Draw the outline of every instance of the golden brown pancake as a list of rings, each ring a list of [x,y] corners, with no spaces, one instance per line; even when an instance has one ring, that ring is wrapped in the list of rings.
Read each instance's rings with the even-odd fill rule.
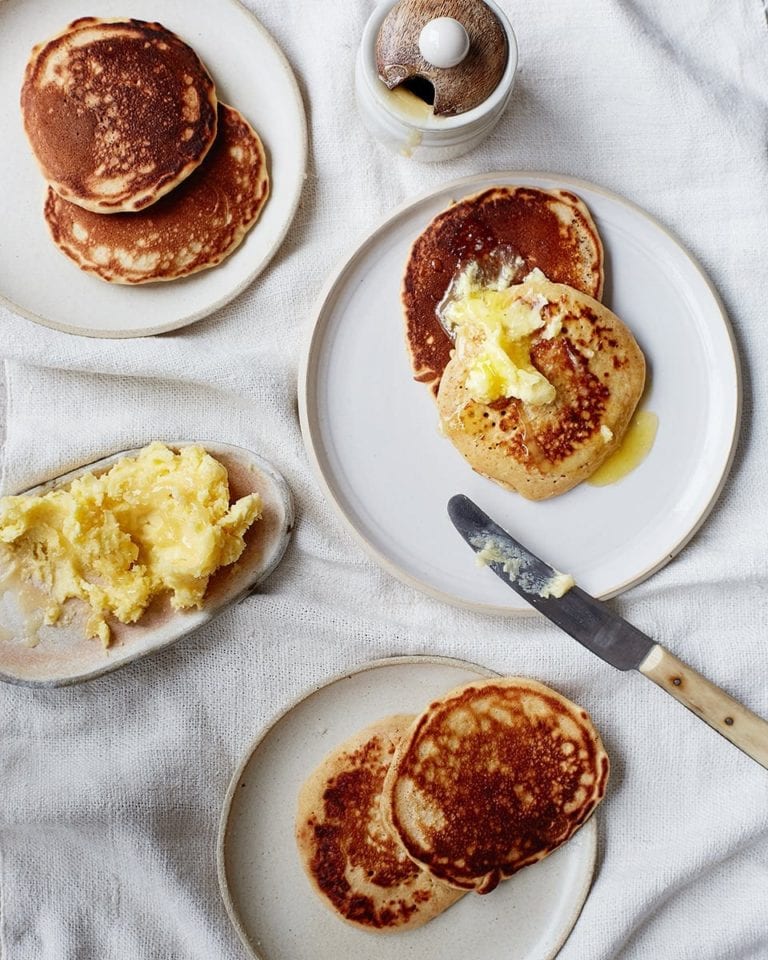
[[[386,819],[412,859],[434,876],[461,889],[485,893],[522,868],[541,859],[565,842],[586,820],[604,795],[610,764],[598,734],[585,711],[542,683],[523,678],[471,681],[432,703],[418,718],[398,748],[385,780],[383,797]]]
[[[237,110],[219,103],[219,136],[198,170],[170,194],[146,210],[136,213],[120,213],[105,217],[68,202],[49,188],[45,205],[45,217],[55,243],[82,269],[112,283],[135,284],[176,279],[216,265],[233,252],[256,221],[268,197],[269,181],[264,150],[258,135]]]
[[[536,405],[511,396],[486,404],[471,398],[466,379],[477,346],[469,342],[465,350],[457,349],[446,367],[439,386],[438,404],[443,432],[477,472],[533,501],[562,494],[592,474],[619,446],[643,392],[645,380],[645,359],[633,336],[618,317],[594,299],[566,285],[531,280],[517,287],[521,296],[546,298],[541,329],[530,338],[530,363],[556,388],[553,401]],[[562,320],[562,332],[547,339],[544,321],[557,314]]]
[[[551,280],[571,285],[599,299],[603,285],[603,249],[596,227],[585,204],[574,194],[561,190],[546,190],[530,187],[494,187],[459,201],[435,217],[413,244],[406,266],[402,290],[407,342],[415,379],[429,385],[435,395],[454,344],[438,319],[438,310],[457,275],[472,261],[479,265],[481,274],[495,280],[502,266],[508,271],[508,283],[518,283],[536,266]]]
[[[369,931],[393,932],[420,926],[447,908],[461,896],[460,892],[435,880],[408,857],[389,832],[382,819],[380,797],[385,775],[396,747],[412,723],[413,716],[398,715],[383,719],[359,732],[327,756],[304,784],[300,793],[296,826],[297,843],[304,868],[314,888],[324,902],[349,923]]]
[[[26,133],[44,175],[60,196],[98,213],[139,210],[153,203],[184,180],[202,161],[216,137],[216,97],[214,84],[203,63],[189,46],[158,23],[86,17],[76,20],[58,35],[32,49],[21,92],[21,105]]]

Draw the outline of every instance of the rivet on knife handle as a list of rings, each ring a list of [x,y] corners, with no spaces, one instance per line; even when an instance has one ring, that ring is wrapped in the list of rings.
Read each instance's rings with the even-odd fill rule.
[[[732,743],[764,767],[768,768],[768,723],[731,697],[720,688],[683,662],[661,645],[656,644],[639,666],[639,671],[652,680]]]

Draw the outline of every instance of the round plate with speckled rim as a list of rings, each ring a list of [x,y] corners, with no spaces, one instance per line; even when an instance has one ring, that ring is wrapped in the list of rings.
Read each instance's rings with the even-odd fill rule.
[[[718,295],[698,264],[658,222],[632,203],[593,184],[551,174],[506,172],[485,174],[448,184],[399,208],[369,234],[333,274],[322,292],[300,374],[299,401],[304,440],[318,481],[336,512],[374,558],[395,576],[432,596],[476,610],[506,614],[529,613],[531,608],[488,570],[482,570],[447,518],[446,503],[453,494],[465,493],[513,536],[556,568],[571,573],[582,588],[603,599],[613,596],[649,577],[683,548],[707,516],[723,486],[732,461],[740,419],[741,393],[739,369],[731,328]],[[571,190],[587,202],[607,252],[605,302],[631,328],[646,356],[649,377],[640,407],[658,415],[656,441],[645,460],[619,482],[598,488],[585,482],[562,496],[539,502],[527,501],[474,472],[440,431],[436,406],[428,388],[414,381],[406,348],[400,298],[401,278],[412,243],[434,216],[454,201],[493,185],[522,185]]]
[[[85,8],[80,0],[58,0],[53,4],[36,0],[3,0],[0,4],[0,32],[3,37],[3,55],[0,59],[0,123],[4,138],[0,159],[0,182],[14,186],[4,194],[4,220],[14,227],[0,232],[0,303],[26,318],[61,331],[95,337],[134,337],[151,335],[185,326],[219,309],[251,283],[277,251],[295,215],[304,181],[307,150],[306,118],[298,86],[285,56],[258,20],[236,0],[162,0],[100,0],[97,10]],[[240,245],[222,264],[180,280],[133,286],[106,283],[82,271],[53,244],[43,217],[45,184],[24,134],[19,105],[19,92],[31,48],[86,13],[105,18],[134,18],[160,22],[192,46],[212,74],[220,101],[236,107],[257,130],[266,148],[271,193],[259,219]]]
[[[550,960],[558,953],[578,918],[590,887],[596,859],[597,827],[594,817],[569,841],[544,860],[520,871],[487,896],[469,894],[420,929],[381,936],[347,925],[318,899],[304,873],[295,844],[294,825],[299,790],[304,780],[328,752],[358,730],[389,714],[420,711],[434,698],[463,683],[497,674],[483,667],[455,659],[424,657],[400,657],[372,662],[332,680],[303,697],[275,719],[251,747],[231,781],[221,815],[218,846],[219,884],[228,913],[249,954],[257,960],[420,960],[426,957],[454,960],[483,956],[484,960]]]

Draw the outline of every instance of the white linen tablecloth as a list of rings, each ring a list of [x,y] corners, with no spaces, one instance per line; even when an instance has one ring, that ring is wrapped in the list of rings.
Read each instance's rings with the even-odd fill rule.
[[[768,956],[768,774],[645,680],[604,667],[542,619],[507,620],[460,611],[415,593],[378,568],[342,528],[314,482],[301,441],[295,399],[298,358],[314,301],[326,273],[365,229],[406,198],[457,177],[494,169],[551,170],[600,183],[640,204],[675,233],[708,270],[730,313],[743,362],[745,397],[742,434],[732,474],[707,524],[674,562],[616,602],[616,609],[768,717],[768,524],[768,322],[764,303],[768,281],[768,33],[762,0],[581,0],[500,0],[518,34],[521,67],[509,111],[480,150],[449,163],[421,166],[368,140],[351,98],[353,61],[371,2],[247,1],[288,55],[302,86],[312,130],[307,186],[293,227],[269,269],[242,296],[215,315],[180,332],[144,340],[98,341],[56,333],[0,309],[7,400],[2,489],[12,492],[109,450],[137,446],[154,438],[209,437],[256,449],[284,472],[296,495],[300,520],[288,555],[258,598],[228,611],[200,632],[161,653],[95,682],[59,690],[0,688],[0,956],[5,960],[184,958],[239,960],[244,954],[219,899],[213,851],[220,807],[232,771],[252,737],[280,708],[315,683],[371,659],[407,652],[456,656],[546,681],[589,708],[613,758],[613,777],[600,816],[600,865],[582,916],[562,952],[562,960],[766,960]]]

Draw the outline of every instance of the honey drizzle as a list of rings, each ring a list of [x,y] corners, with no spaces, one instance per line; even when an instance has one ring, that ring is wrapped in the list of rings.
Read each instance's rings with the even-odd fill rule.
[[[658,426],[658,416],[651,411],[639,410],[633,416],[621,444],[586,481],[592,486],[604,486],[619,482],[642,463],[652,448],[656,437]]]

